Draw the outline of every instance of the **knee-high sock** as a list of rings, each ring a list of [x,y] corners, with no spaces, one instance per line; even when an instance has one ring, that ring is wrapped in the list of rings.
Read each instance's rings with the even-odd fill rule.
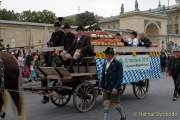
[[[104,110],[104,120],[109,120],[108,115],[109,117],[109,110]]]
[[[124,112],[122,107],[116,107],[116,109],[120,114],[122,118],[125,118],[126,116]]]

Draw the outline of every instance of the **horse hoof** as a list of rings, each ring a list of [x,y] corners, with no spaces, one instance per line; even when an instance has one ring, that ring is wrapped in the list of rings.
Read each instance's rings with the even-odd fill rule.
[[[5,118],[5,112],[1,112],[0,115],[1,118]]]

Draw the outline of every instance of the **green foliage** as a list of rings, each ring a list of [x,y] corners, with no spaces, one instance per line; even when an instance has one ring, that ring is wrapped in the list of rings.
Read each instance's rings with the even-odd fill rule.
[[[3,20],[12,20],[19,21],[30,22],[45,23],[54,23],[55,15],[56,14],[52,12],[47,10],[39,11],[35,12],[37,11],[32,11],[30,10],[24,11],[21,13],[15,13],[12,9],[12,11],[4,9],[0,10],[0,19]]]
[[[35,12],[37,11],[33,11],[27,10],[29,11],[24,11],[20,14],[20,18],[19,21],[33,22],[42,23],[53,23],[54,22],[55,14],[53,12],[46,10]]]
[[[18,20],[18,18],[19,14],[14,12],[13,10],[0,9],[0,19],[3,20]]]
[[[12,10],[2,9],[0,9],[0,19],[3,20],[9,20],[18,21],[29,22],[46,23],[50,23],[50,24],[54,23],[55,17],[56,19],[55,13],[52,12],[47,10],[39,11],[35,11],[27,10],[20,13],[17,13]],[[97,21],[97,20],[94,14],[95,13],[92,13],[87,11],[85,12],[77,15],[73,18],[64,18],[62,22],[62,24],[69,23],[67,24],[74,25],[80,25],[82,26],[91,25],[98,22]]]
[[[68,18],[64,18],[62,22],[62,24],[66,24],[66,23],[70,25],[76,25],[76,21],[72,19]]]
[[[86,11],[86,12],[79,14],[76,16],[76,24],[79,26],[84,26],[91,25],[98,22],[97,21],[97,20],[94,14],[95,13],[93,13]]]

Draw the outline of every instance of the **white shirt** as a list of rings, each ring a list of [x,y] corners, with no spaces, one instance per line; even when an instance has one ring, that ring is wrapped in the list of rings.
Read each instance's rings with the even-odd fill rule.
[[[106,68],[105,72],[107,70],[114,59],[109,60],[111,61],[107,61],[106,67],[105,70]]]
[[[139,42],[137,38],[133,38],[135,39],[128,39],[128,44],[134,46],[138,46]]]

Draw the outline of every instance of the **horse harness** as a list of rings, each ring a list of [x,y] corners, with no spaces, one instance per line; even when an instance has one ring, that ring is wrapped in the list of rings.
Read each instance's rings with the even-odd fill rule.
[[[0,57],[0,92],[3,92],[5,88],[5,86],[4,81],[5,83],[4,78],[4,70],[5,70],[3,61]]]

